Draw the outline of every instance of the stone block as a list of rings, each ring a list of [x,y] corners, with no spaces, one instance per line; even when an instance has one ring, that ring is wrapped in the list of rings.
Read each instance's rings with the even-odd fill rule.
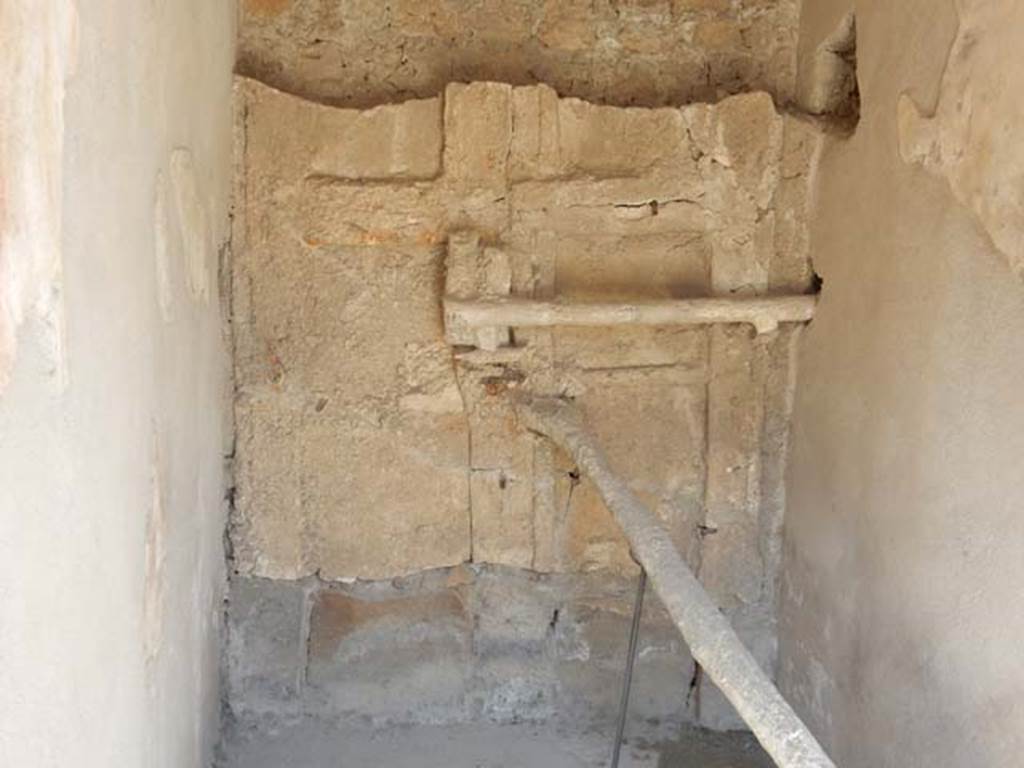
[[[564,173],[560,140],[559,109],[559,99],[557,93],[548,86],[515,87],[512,94],[513,130],[509,161],[509,177],[512,182],[556,178]]]
[[[243,368],[242,382],[270,377],[263,398],[239,412],[240,446],[240,515],[246,524],[235,528],[236,545],[246,566],[261,575],[296,576],[319,570],[332,577],[385,576],[460,562],[469,556],[467,427],[448,349],[443,343],[439,312],[441,259],[429,252],[406,253],[368,248],[340,250],[312,249],[296,267],[304,277],[303,302],[283,322],[271,347],[273,365],[259,358]],[[284,274],[278,285],[295,285]]]
[[[472,527],[472,555],[474,562],[534,567],[535,559],[533,498],[535,478],[533,470],[533,443],[519,425],[508,394],[509,387],[520,383],[514,378],[508,378],[508,369],[498,365],[475,365],[460,359],[458,364],[459,382],[470,430],[470,488]]]
[[[477,712],[486,719],[502,722],[547,719],[558,716],[558,682],[552,657],[554,638],[560,607],[566,596],[565,585],[555,578],[513,568],[478,568],[472,596],[475,662],[474,686]]]
[[[550,653],[561,607],[568,596],[564,580],[556,576],[539,574],[526,570],[504,567],[478,567],[471,603],[475,623],[474,646],[481,658],[506,656],[526,658],[541,657]]]
[[[475,469],[471,471],[470,489],[472,524],[472,558],[474,562],[512,565],[527,568],[533,566],[534,546],[532,524],[532,509],[533,481],[532,473],[519,474],[503,469]]]
[[[499,248],[482,246],[479,231],[455,231],[449,235],[445,267],[445,300],[455,298],[472,300],[507,297],[511,291],[512,276],[510,260],[506,252]],[[445,326],[446,340],[454,346],[475,346],[488,351],[493,351],[510,344],[510,330],[506,327],[470,328],[461,325],[449,311],[445,304]]]
[[[674,13],[689,13],[697,11],[727,11],[731,6],[731,0],[672,0],[672,8]]]
[[[568,583],[570,598],[561,610],[556,629],[556,663],[560,688],[561,711],[583,713],[588,721],[606,727],[615,720],[625,667],[630,628],[636,595],[635,575],[626,579],[596,573],[574,578]],[[644,603],[630,705],[630,721],[682,722],[689,718],[688,688],[693,672],[693,662],[676,628],[672,625],[655,595],[648,589]]]
[[[335,108],[311,102],[247,79],[244,86],[246,155],[247,167],[258,174],[253,180],[269,184],[315,175],[362,181],[397,181],[435,178],[441,170],[442,124],[441,98],[416,100],[364,110]]]
[[[685,127],[680,110],[667,108],[658,110],[620,108],[597,105],[574,99],[561,99],[558,105],[558,132],[562,157],[568,173],[596,177],[638,177],[656,173],[667,173],[692,163],[685,140]]]
[[[442,145],[442,107],[440,97],[386,105],[367,110],[345,110],[325,108],[320,127],[324,139],[316,143],[311,165],[311,173],[349,180],[372,181],[395,180],[423,180],[436,178],[440,174]]]
[[[555,503],[566,510],[566,525],[565,546],[567,551],[562,555],[568,570],[589,573],[597,571],[609,571],[616,574],[634,573],[636,566],[630,554],[629,546],[619,527],[589,480],[584,480],[560,489],[562,493]]]
[[[470,187],[502,188],[506,183],[512,134],[512,86],[498,83],[450,84],[445,91],[444,125],[445,129],[444,158],[445,179],[459,186]]]
[[[727,50],[733,50],[743,47],[742,28],[731,19],[712,19],[698,23],[693,33],[693,42],[698,46],[711,52]]]
[[[228,694],[232,711],[240,717],[270,721],[312,711],[330,720],[359,720],[381,725],[428,723],[445,724],[484,720],[503,722],[542,721],[574,728],[607,727],[618,706],[636,582],[604,573],[543,575],[515,568],[474,565],[428,571],[407,578],[328,585],[321,582],[287,583],[258,579],[235,581],[229,612],[230,647]],[[668,724],[688,720],[687,690],[694,668],[682,640],[655,597],[648,593],[645,603],[631,709],[631,722],[651,719]]]
[[[621,299],[625,300],[681,298],[707,295],[711,268],[711,245],[700,233],[638,233],[621,236],[602,233],[580,234],[565,238],[565,244],[556,257],[556,295],[566,298],[601,300]],[[638,221],[636,229],[650,229]]]
[[[323,699],[331,711],[351,713],[378,723],[431,722],[465,718],[472,660],[472,621],[458,589],[442,589],[418,594],[362,597],[335,590],[323,590],[317,595],[310,621],[308,684]]]
[[[554,669],[548,660],[518,659],[510,656],[505,657],[481,659],[476,662],[472,706],[473,716],[493,722],[514,723],[527,721],[548,722],[560,716],[560,700],[559,681]]]
[[[294,367],[287,358],[290,346],[285,342],[293,333],[296,321],[304,313],[308,287],[313,277],[308,265],[303,259],[291,256],[274,260],[250,250],[241,262],[234,265],[235,311],[233,328],[235,343],[235,381],[240,394],[249,391],[282,391],[291,383]],[[267,273],[275,274],[273,280],[264,279]]]
[[[770,94],[755,93],[730,97],[714,105],[694,105],[683,108],[682,115],[697,149],[720,167],[727,169],[726,180],[734,191],[747,195],[759,207],[768,209],[778,179],[783,130],[783,120],[776,110]]]
[[[343,406],[346,412],[371,411],[377,421],[394,410],[398,399],[423,387],[422,381],[408,375],[409,350],[443,344],[443,331],[439,309],[441,262],[439,254],[415,250],[410,252],[389,248],[350,248],[342,249],[313,249],[305,254],[305,274],[308,278],[302,310],[290,318],[288,332],[274,347],[288,369],[287,380],[328,400],[317,418],[330,418]],[[425,356],[422,362],[430,367],[422,376],[439,377],[438,367],[444,360]],[[454,373],[448,356],[444,382],[435,381],[434,385],[454,382]]]
[[[424,184],[370,185],[318,177],[302,181],[290,226],[299,226],[303,243],[311,247],[334,246],[374,246],[435,249],[445,241],[449,212],[433,186]]]
[[[311,573],[301,534],[304,524],[301,481],[297,468],[301,463],[301,415],[288,407],[279,407],[273,399],[247,398],[236,403],[237,446],[235,507],[231,518],[231,532],[235,567],[241,574],[271,578],[296,579]]]
[[[470,558],[470,539],[468,451],[465,420],[461,414],[404,414],[387,417],[379,426],[359,423],[360,414],[355,413],[345,422],[329,420],[307,424],[303,434],[304,461],[296,468],[303,480],[306,528],[313,540],[310,546],[321,574],[328,579],[349,578],[380,579],[463,562]]]
[[[775,217],[774,250],[769,278],[769,288],[774,292],[806,292],[811,288],[812,270],[810,259],[809,208],[811,202],[813,169],[822,148],[823,134],[812,122],[788,116],[784,118],[784,134],[780,165],[780,177],[773,203]]]
[[[697,524],[700,520],[705,492],[705,464],[703,458],[706,434],[702,417],[706,409],[706,392],[703,383],[671,385],[664,381],[624,377],[613,382],[601,379],[602,386],[591,387],[579,397],[588,424],[603,446],[612,468],[628,480],[634,491],[666,525],[681,552],[686,556],[693,548]],[[656,457],[674,457],[672,462],[657,461]]]
[[[306,605],[306,588],[301,582],[237,577],[231,580],[228,601],[227,649],[225,654],[228,696],[236,715],[296,709],[300,699],[306,660],[306,639],[304,634]]]
[[[403,358],[398,370],[400,392],[398,407],[404,411],[432,414],[458,414],[463,412],[464,404],[452,371],[452,351],[448,345],[440,341],[418,341],[406,343],[403,352]]]
[[[710,364],[712,377],[708,387],[707,428],[707,478],[700,578],[716,601],[727,613],[756,603],[761,599],[766,576],[761,555],[760,524],[760,449],[764,416],[763,377],[760,346],[749,330],[741,327],[717,327],[711,330]]]

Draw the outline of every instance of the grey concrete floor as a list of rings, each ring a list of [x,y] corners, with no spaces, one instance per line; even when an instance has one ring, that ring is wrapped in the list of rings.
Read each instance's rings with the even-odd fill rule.
[[[219,768],[599,768],[610,765],[610,735],[602,733],[574,733],[537,725],[475,725],[395,727],[387,729],[340,727],[322,723],[307,722],[288,726],[236,726],[225,735]],[[624,747],[620,768],[770,768],[773,764],[749,734],[718,734],[688,728],[670,740],[635,740]]]

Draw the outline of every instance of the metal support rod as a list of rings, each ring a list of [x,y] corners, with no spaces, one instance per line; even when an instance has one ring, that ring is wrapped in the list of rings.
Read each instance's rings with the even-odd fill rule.
[[[625,729],[634,667],[637,653],[644,597],[647,579],[646,571],[640,566],[637,590],[628,647],[626,664],[615,741],[612,755],[611,768],[618,768]]]
[[[624,532],[639,563],[646,570],[654,590],[685,639],[694,658],[729,701],[780,768],[835,768],[834,764],[740,640],[730,623],[691,571],[660,521],[648,510],[630,488],[612,472],[602,451],[583,425],[578,412],[570,401],[554,398],[533,398],[521,394],[516,400],[520,419],[529,429],[547,436],[570,454],[581,471],[585,472]]]

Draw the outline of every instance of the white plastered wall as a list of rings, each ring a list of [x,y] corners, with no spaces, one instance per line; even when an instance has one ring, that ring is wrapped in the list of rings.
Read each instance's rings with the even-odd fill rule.
[[[1022,69],[1017,65],[1024,13],[1021,3],[978,0],[906,0],[902,2],[832,0],[805,4],[800,72],[849,12],[855,12],[862,120],[851,138],[836,138],[823,151],[810,246],[824,284],[814,322],[802,338],[788,473],[783,596],[780,621],[780,684],[842,767],[908,766],[1009,768],[1020,765],[1024,739],[1024,658],[1019,649],[1024,630],[1024,484],[1021,471],[1024,452],[1024,283],[1020,280],[1024,207],[1020,182],[1024,160],[1020,147]]]
[[[231,156],[230,93],[234,30],[233,3],[198,0],[89,0],[75,7],[67,0],[4,0],[0,7],[0,72],[7,87],[0,113],[0,178],[4,178],[0,227],[0,625],[0,764],[12,768],[209,765],[216,736],[218,707],[217,661],[223,584],[224,454],[230,447],[225,411],[228,370],[217,287],[219,245],[226,239]]]

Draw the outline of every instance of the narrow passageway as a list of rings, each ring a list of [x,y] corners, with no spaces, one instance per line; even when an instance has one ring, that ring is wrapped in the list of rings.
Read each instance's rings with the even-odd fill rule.
[[[0,0],[0,471],[0,765],[4,768],[612,768],[1016,768],[1024,751],[1024,473],[1024,149],[1024,70],[1015,66],[1024,35],[1024,3],[980,0],[501,0]]]

